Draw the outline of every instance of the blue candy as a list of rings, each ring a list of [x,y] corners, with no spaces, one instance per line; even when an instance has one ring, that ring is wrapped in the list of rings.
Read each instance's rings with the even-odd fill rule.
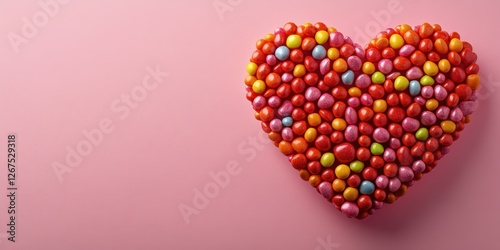
[[[375,186],[372,182],[365,180],[361,183],[359,190],[360,188],[360,193],[368,195],[372,194],[375,190]]]
[[[421,87],[420,82],[416,80],[411,80],[409,84],[409,89],[410,95],[415,96],[419,94],[421,89]]]
[[[317,45],[313,48],[312,53],[313,58],[320,60],[321,59],[325,58],[327,53],[325,48],[321,45]]]
[[[354,76],[355,78],[354,72],[351,70],[350,70],[346,71],[346,72],[342,74],[341,78],[343,83],[347,85],[351,85],[354,81]]]
[[[280,46],[275,50],[275,54],[276,58],[277,58],[282,61],[286,60],[289,57],[290,51],[287,46]]]
[[[293,119],[290,117],[284,117],[282,120],[283,127],[284,126],[288,127],[291,126],[293,123]]]

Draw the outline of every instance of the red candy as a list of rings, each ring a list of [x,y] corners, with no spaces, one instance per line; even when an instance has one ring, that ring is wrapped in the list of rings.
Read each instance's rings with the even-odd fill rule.
[[[355,159],[355,149],[353,145],[349,143],[341,143],[343,144],[336,145],[333,150],[333,152],[337,160],[341,163],[349,163]]]
[[[425,23],[416,27],[402,25],[381,32],[365,47],[355,44],[343,34],[321,23],[298,25],[290,22],[256,42],[256,48],[251,55],[244,81],[247,90],[246,97],[252,103],[256,118],[270,139],[289,160],[292,167],[298,171],[300,178],[308,182],[330,202],[349,217],[366,218],[383,204],[391,204],[406,193],[409,187],[437,166],[437,161],[446,154],[470,120],[471,104],[477,100],[475,92],[479,86],[479,66],[476,62],[477,56],[470,43],[463,41],[458,33],[443,31],[440,25]]]

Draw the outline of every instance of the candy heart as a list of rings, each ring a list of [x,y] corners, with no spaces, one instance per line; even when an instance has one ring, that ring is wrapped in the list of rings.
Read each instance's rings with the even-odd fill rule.
[[[244,81],[247,87],[247,99],[252,102],[256,119],[261,121],[262,128],[282,153],[286,155],[303,180],[308,181],[320,194],[348,217],[364,218],[387,203],[392,203],[405,194],[408,188],[434,168],[463,130],[476,106],[477,96],[476,91],[479,86],[479,67],[476,63],[477,56],[469,43],[461,40],[458,33],[442,31],[439,24],[431,25],[427,23],[413,27],[404,24],[380,32],[364,49],[335,29],[322,23],[298,25],[288,23],[257,41],[255,50],[246,69],[248,73]]]

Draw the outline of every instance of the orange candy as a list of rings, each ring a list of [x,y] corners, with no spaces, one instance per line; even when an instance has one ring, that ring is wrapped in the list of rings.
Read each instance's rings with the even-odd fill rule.
[[[472,74],[468,76],[467,76],[466,80],[466,84],[474,90],[478,89],[480,85],[480,76],[477,74]]]
[[[285,155],[290,155],[294,153],[294,150],[292,146],[289,142],[283,140],[283,141],[280,142],[278,147],[280,152],[284,154]]]
[[[265,80],[266,85],[271,88],[277,88],[281,83],[281,77],[276,73],[271,73],[269,74],[268,74]]]
[[[411,45],[416,46],[418,45],[420,41],[420,37],[419,37],[418,33],[410,29],[411,30],[407,30],[404,34],[403,37],[406,43]]]
[[[426,38],[430,36],[431,36],[434,31],[433,27],[429,24],[427,23],[425,23],[421,25],[419,31],[419,36],[422,38]]]
[[[335,72],[342,73],[346,71],[348,66],[346,61],[342,58],[337,58],[333,63],[333,68]]]
[[[448,51],[448,45],[444,39],[438,38],[434,43],[434,47],[437,52],[441,54],[446,54]]]
[[[297,137],[299,138],[295,138],[292,142],[292,146],[294,150],[298,153],[305,153],[308,148],[308,142],[302,137]]]

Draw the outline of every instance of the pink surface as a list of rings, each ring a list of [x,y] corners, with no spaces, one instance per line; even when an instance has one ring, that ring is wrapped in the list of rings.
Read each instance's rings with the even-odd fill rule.
[[[208,0],[200,1],[60,1],[56,8],[49,6],[52,16],[47,17],[38,1],[0,1],[0,139],[0,161],[6,162],[7,134],[17,133],[18,165],[17,232],[15,244],[6,239],[8,217],[6,167],[0,168],[0,249],[255,249],[500,249],[497,237],[500,226],[498,184],[498,141],[500,72],[497,61],[499,57],[497,28],[500,18],[491,1],[300,1],[295,0],[281,1]],[[301,181],[284,156],[266,140],[262,141],[259,123],[254,120],[250,103],[244,97],[245,66],[253,50],[255,41],[288,21],[299,23],[322,21],[355,38],[356,42],[366,42],[363,33],[372,37],[381,27],[393,27],[400,23],[419,24],[423,22],[440,23],[445,30],[459,32],[463,39],[472,43],[478,55],[483,85],[480,106],[460,140],[434,171],[410,189],[408,195],[363,221],[348,219],[320,196],[308,183]],[[66,168],[69,172],[57,175],[53,165],[66,165],[67,150],[78,149],[86,155]],[[25,19],[37,18],[35,29],[17,46],[11,45],[12,33],[21,36]],[[84,136],[86,132],[99,134],[91,141]],[[193,214],[183,216],[180,210],[189,208]],[[165,74],[150,76],[156,68]]]

